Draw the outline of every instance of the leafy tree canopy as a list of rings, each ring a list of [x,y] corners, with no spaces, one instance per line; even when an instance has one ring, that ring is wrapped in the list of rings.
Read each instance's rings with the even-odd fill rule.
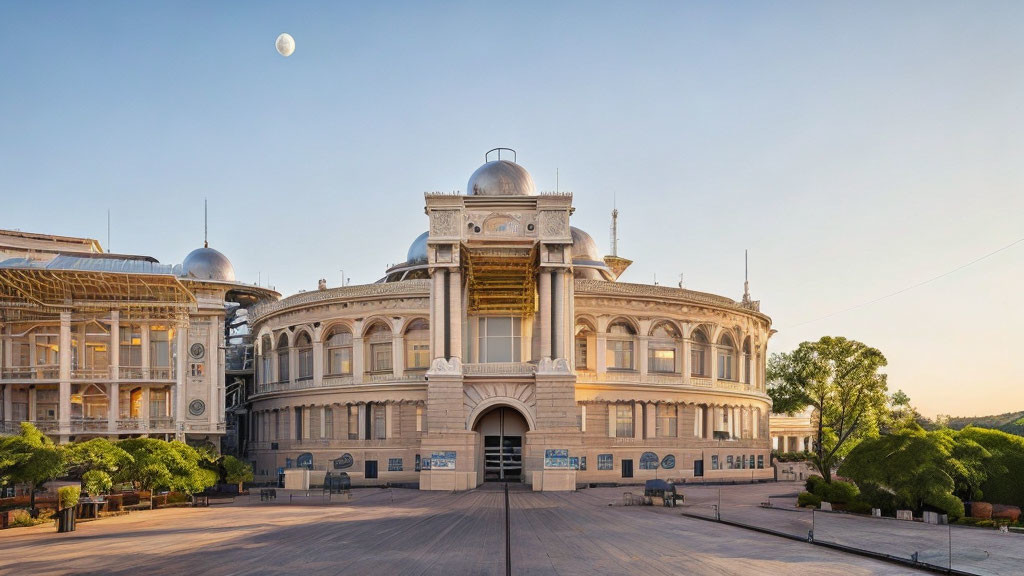
[[[888,413],[887,381],[885,374],[879,371],[888,363],[880,351],[859,342],[840,337],[825,336],[816,342],[802,342],[794,352],[772,355],[768,365],[769,394],[772,398],[774,412],[792,414],[813,406],[817,428],[815,454],[811,461],[821,473],[826,482],[831,482],[831,470],[861,438],[877,436],[880,422]]]
[[[29,422],[22,422],[19,435],[0,438],[0,485],[19,483],[27,483],[30,487],[30,506],[34,508],[34,494],[36,486],[62,475],[66,468],[65,452]]]

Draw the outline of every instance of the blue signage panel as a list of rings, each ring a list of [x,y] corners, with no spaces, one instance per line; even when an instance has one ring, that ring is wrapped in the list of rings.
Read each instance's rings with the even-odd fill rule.
[[[661,461],[661,468],[668,470],[674,469],[676,463],[674,455],[669,454],[663,457]]]
[[[640,469],[651,470],[658,469],[659,465],[659,457],[654,452],[644,452],[641,456],[639,466]]]
[[[456,470],[456,451],[445,451],[443,452],[433,452],[430,459],[430,468],[434,470]]]
[[[544,468],[547,469],[566,469],[570,468],[570,462],[568,453],[568,449],[545,449]]]
[[[346,453],[341,456],[333,461],[333,468],[337,470],[346,469],[352,467],[354,463],[354,459],[350,453]]]

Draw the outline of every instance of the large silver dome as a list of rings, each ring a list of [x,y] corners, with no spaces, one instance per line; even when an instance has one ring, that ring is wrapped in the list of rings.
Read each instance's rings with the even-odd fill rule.
[[[185,259],[181,267],[182,276],[202,280],[226,281],[235,282],[235,274],[232,265],[226,256],[217,250],[208,247],[204,247],[192,251]]]
[[[599,280],[612,280],[613,277],[610,270],[606,264],[594,239],[586,232],[578,228],[570,226],[570,231],[572,242],[571,252],[575,278]]]
[[[498,160],[485,163],[472,174],[467,185],[467,195],[484,196],[528,196],[537,194],[533,180],[529,173],[521,166],[513,162],[505,160]]]
[[[407,253],[407,264],[426,264],[428,260],[427,241],[429,235],[429,231],[427,231],[418,236],[411,245]]]

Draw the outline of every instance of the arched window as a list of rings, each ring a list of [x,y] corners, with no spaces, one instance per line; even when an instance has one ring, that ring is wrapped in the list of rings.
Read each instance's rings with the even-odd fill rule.
[[[375,373],[388,372],[392,372],[393,368],[392,361],[392,333],[389,327],[382,323],[376,323],[367,331],[364,339],[367,343],[367,364],[370,368],[370,371]]]
[[[744,377],[743,382],[747,384],[751,384],[751,345],[750,338],[748,337],[744,340],[743,349],[743,360],[744,366],[743,375]]]
[[[348,375],[352,374],[352,346],[353,338],[351,333],[345,327],[336,327],[330,331],[326,343],[326,374],[333,375]]]
[[[422,319],[416,319],[410,323],[406,329],[405,336],[406,358],[406,368],[410,370],[424,370],[430,367],[430,357],[429,344],[430,336],[429,325],[427,321]]]
[[[727,334],[722,334],[719,340],[718,345],[717,363],[718,369],[718,378],[722,380],[736,380],[735,368],[736,362],[736,351],[733,339]]]
[[[309,380],[313,378],[313,359],[312,342],[309,336],[306,332],[301,332],[296,339],[297,356],[298,366],[298,380]]]
[[[636,331],[630,324],[624,321],[617,321],[609,326],[607,339],[606,362],[607,368],[613,370],[634,370],[634,355]]]
[[[595,367],[593,363],[593,358],[590,352],[590,347],[596,344],[595,330],[591,324],[585,320],[578,320],[575,327],[575,365],[577,370],[593,370]]]
[[[272,341],[270,337],[266,335],[261,339],[260,356],[260,372],[259,377],[261,383],[266,383],[272,380]]]
[[[290,380],[289,371],[289,351],[287,334],[282,333],[278,340],[277,354],[278,358],[278,382],[286,382]]]
[[[654,326],[650,334],[648,358],[648,372],[675,373],[679,372],[676,360],[680,341],[679,331],[671,324],[664,321]]]
[[[691,336],[691,376],[706,377],[710,374],[707,369],[707,358],[709,347],[709,342],[706,334],[703,328],[696,328]]]

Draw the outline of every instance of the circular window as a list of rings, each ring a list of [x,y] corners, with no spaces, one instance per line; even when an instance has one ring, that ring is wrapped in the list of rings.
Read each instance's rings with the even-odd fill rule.
[[[204,413],[206,408],[204,402],[199,399],[195,399],[189,403],[188,409],[190,415],[195,416],[200,416]]]
[[[190,355],[195,359],[200,359],[204,357],[205,353],[205,348],[202,344],[198,343],[193,343],[190,348]]]

